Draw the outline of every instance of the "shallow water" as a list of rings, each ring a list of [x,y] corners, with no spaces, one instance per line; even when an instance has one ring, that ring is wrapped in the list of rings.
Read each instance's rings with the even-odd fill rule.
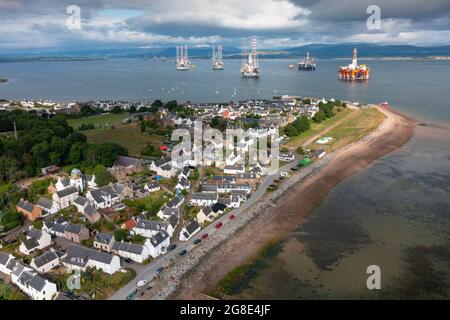
[[[277,255],[249,281],[249,288],[238,294],[239,298],[286,299],[339,299],[416,298],[435,299],[450,298],[450,130],[427,127],[417,127],[415,136],[402,148],[378,160],[367,170],[349,178],[332,190],[323,202],[296,231],[286,236]],[[366,270],[369,265],[378,265],[381,269],[381,290],[368,290],[366,284],[367,277]]]

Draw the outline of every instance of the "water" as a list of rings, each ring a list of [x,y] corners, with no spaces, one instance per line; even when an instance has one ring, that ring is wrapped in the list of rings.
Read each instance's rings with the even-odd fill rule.
[[[176,71],[173,59],[163,62],[150,60],[130,59],[112,59],[92,61],[29,62],[0,63],[0,76],[8,78],[10,82],[0,85],[0,98],[15,99],[48,99],[56,101],[64,101],[100,99],[117,99],[133,101],[140,101],[156,99],[201,102],[225,102],[251,98],[270,98],[274,95],[287,94],[346,99],[368,103],[379,103],[387,100],[390,104],[411,115],[426,120],[441,121],[445,119],[450,120],[450,109],[445,102],[450,101],[450,91],[448,87],[448,75],[450,71],[450,61],[405,60],[401,61],[383,61],[379,60],[367,61],[372,71],[372,78],[369,82],[355,83],[342,82],[337,79],[337,72],[339,65],[346,64],[351,60],[318,60],[318,70],[311,72],[301,72],[289,69],[288,65],[297,62],[292,60],[261,60],[262,73],[260,79],[243,79],[239,74],[241,60],[226,60],[224,71],[213,71],[209,60],[194,60],[197,69],[185,72]]]
[[[354,100],[367,103],[379,103],[387,100],[390,104],[421,121],[441,126],[419,126],[412,140],[398,150],[376,161],[372,167],[340,183],[324,201],[296,231],[288,234],[268,263],[250,281],[250,287],[236,296],[242,298],[330,299],[335,298],[450,298],[450,91],[448,86],[450,61],[405,60],[401,61],[367,61],[372,70],[372,80],[362,83],[350,83],[339,81],[336,77],[337,66],[350,62],[339,60],[320,60],[316,72],[300,72],[288,69],[291,60],[261,60],[262,74],[260,79],[242,79],[239,74],[240,60],[225,61],[225,70],[221,72],[212,71],[208,60],[196,60],[197,69],[186,72],[177,72],[172,61],[160,62],[129,59],[99,61],[0,63],[0,76],[10,79],[8,83],[0,85],[0,98],[23,99],[48,99],[59,101],[102,99],[117,99],[138,101],[154,99],[205,102],[227,101],[250,98],[269,98],[273,95],[289,94]],[[366,287],[366,267],[371,264],[380,265],[382,272],[382,290],[369,291]]]

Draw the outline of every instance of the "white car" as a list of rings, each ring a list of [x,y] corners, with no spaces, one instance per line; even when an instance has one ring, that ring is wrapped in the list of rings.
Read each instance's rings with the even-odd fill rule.
[[[287,172],[283,171],[281,173],[280,171],[280,176],[283,177],[288,177],[289,174]]]
[[[140,288],[141,288],[147,284],[149,282],[146,280],[141,280],[137,282],[137,287]]]

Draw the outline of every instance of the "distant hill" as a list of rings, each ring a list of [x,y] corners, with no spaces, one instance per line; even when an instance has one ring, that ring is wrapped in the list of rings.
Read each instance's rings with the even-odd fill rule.
[[[351,57],[353,48],[357,46],[360,57],[417,57],[440,56],[450,56],[450,46],[430,47],[422,47],[406,45],[382,45],[357,43],[355,44],[314,44],[284,49],[260,49],[260,58],[298,58],[305,55],[307,51],[312,55],[318,58],[346,58]],[[19,52],[15,53],[5,52],[0,52],[0,62],[39,60],[44,60],[48,61],[57,60],[83,60],[117,58],[144,58],[151,59],[154,54],[154,49],[150,48],[114,48],[67,50],[50,50],[39,52]],[[210,58],[212,54],[210,47],[189,47],[189,56],[192,58]],[[224,47],[223,53],[224,58],[233,59],[241,58],[241,50],[238,48],[228,47]],[[160,57],[172,58],[176,56],[176,51],[175,46],[157,50],[157,56]]]

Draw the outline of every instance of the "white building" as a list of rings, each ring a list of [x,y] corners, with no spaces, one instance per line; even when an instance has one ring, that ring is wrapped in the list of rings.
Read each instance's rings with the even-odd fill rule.
[[[196,220],[192,220],[190,223],[181,230],[179,238],[180,241],[187,241],[190,239],[201,230],[201,226],[199,224]]]
[[[108,274],[113,274],[121,269],[120,258],[117,256],[109,253],[96,251],[96,250],[80,246],[74,245],[69,246],[65,255],[61,259],[62,264],[70,271],[75,270],[85,271],[87,268],[92,267],[96,269],[100,270]]]
[[[115,242],[112,248],[112,252],[126,259],[130,259],[134,261],[139,263],[143,263],[147,259],[149,258],[149,251],[146,246],[137,244],[121,242]]]
[[[154,236],[160,232],[160,231],[164,231],[168,233],[171,237],[173,233],[173,229],[170,224],[166,222],[154,221],[143,219],[139,219],[137,222],[136,226],[131,230],[134,234],[144,236],[142,237],[150,238]]]
[[[159,255],[167,253],[167,249],[170,244],[170,237],[168,233],[163,230],[157,233],[157,234],[146,240],[145,245],[148,248],[150,256],[154,258],[158,257]]]
[[[32,269],[25,266],[19,263],[18,262],[11,273],[11,282],[27,295],[34,300],[52,300],[58,295],[57,285],[40,276]]]
[[[43,249],[51,245],[52,240],[50,234],[45,231],[39,230],[31,227],[27,234],[27,239],[22,242],[19,247],[19,250],[22,254],[29,255],[34,251],[39,249]]]
[[[224,169],[224,173],[227,174],[232,174],[245,173],[245,169],[244,165],[225,165]]]
[[[190,202],[191,205],[201,206],[205,206],[212,205],[217,202],[218,198],[218,194],[213,192],[197,192],[192,195]]]
[[[32,259],[30,266],[35,270],[40,273],[46,273],[53,269],[54,268],[60,265],[59,255],[55,252],[50,250],[51,251],[47,251],[41,255]]]
[[[103,208],[108,208],[117,203],[120,202],[120,198],[115,189],[110,185],[109,185],[93,190],[88,191],[86,195],[87,199],[91,202],[96,209]]]
[[[41,208],[43,212],[47,215],[52,215],[58,212],[60,209],[58,202],[50,200],[44,197],[41,197],[38,201],[36,205],[40,208]]]
[[[63,209],[68,207],[73,204],[73,201],[79,196],[79,192],[77,188],[72,186],[65,189],[53,193],[53,201],[57,203],[58,204],[60,209]]]

